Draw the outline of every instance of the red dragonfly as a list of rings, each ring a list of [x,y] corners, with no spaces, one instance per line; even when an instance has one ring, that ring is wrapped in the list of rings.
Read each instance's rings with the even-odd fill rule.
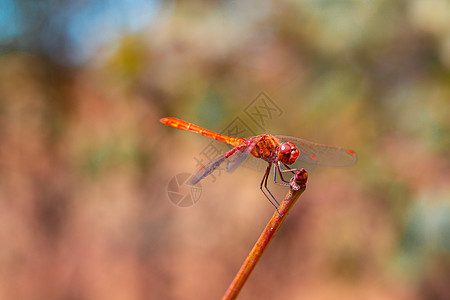
[[[356,153],[352,150],[310,142],[299,138],[285,136],[264,134],[248,138],[231,137],[217,133],[211,131],[179,119],[171,117],[160,119],[160,121],[165,124],[177,128],[201,134],[223,142],[233,146],[232,149],[212,160],[205,165],[198,169],[191,179],[191,184],[194,185],[204,178],[221,165],[228,158],[227,171],[231,172],[241,164],[249,154],[266,161],[268,165],[260,184],[260,188],[263,193],[274,206],[277,207],[263,190],[263,186],[275,202],[279,205],[275,198],[267,187],[267,182],[272,165],[274,169],[274,182],[278,184],[289,186],[288,181],[283,178],[283,173],[297,171],[296,169],[292,169],[288,166],[298,162],[304,163],[311,166],[320,165],[334,167],[355,165],[357,158]],[[279,175],[282,182],[277,182],[277,172]],[[282,169],[283,164],[286,169]]]

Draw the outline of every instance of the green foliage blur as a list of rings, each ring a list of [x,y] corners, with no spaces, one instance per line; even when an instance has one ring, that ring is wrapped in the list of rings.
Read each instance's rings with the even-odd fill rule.
[[[274,209],[258,190],[262,173],[240,170],[203,180],[201,201],[189,208],[180,208],[168,200],[168,182],[178,173],[195,171],[195,158],[210,141],[206,138],[164,126],[158,119],[171,115],[212,130],[220,131],[243,111],[263,91],[282,110],[282,116],[268,121],[257,133],[281,134],[353,149],[358,153],[358,164],[350,168],[320,169],[311,172],[308,187],[242,291],[241,299],[449,299],[450,259],[450,4],[449,0],[367,1],[284,0],[280,1],[79,1],[0,1],[0,27],[0,115],[0,299],[216,299],[222,295]],[[278,198],[287,192],[273,187]]]

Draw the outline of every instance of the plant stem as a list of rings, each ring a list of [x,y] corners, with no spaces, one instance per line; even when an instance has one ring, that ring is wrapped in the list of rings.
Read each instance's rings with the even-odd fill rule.
[[[275,212],[259,238],[230,285],[222,299],[222,300],[235,299],[238,295],[269,243],[283,222],[286,216],[295,203],[296,201],[306,188],[306,183],[308,175],[306,171],[303,168],[294,175],[290,182],[290,190],[283,201]]]

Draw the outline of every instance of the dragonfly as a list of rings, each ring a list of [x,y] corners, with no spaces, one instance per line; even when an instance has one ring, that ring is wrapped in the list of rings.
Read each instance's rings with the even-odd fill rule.
[[[232,149],[218,156],[199,168],[191,178],[190,184],[195,185],[215,170],[223,163],[227,160],[226,171],[231,172],[234,170],[250,155],[263,160],[269,163],[260,184],[260,189],[273,206],[278,209],[279,203],[267,187],[268,177],[273,166],[274,172],[274,182],[280,185],[289,186],[289,181],[285,180],[282,175],[290,172],[294,173],[298,170],[289,166],[299,162],[311,166],[321,165],[331,167],[336,167],[351,166],[357,162],[357,156],[355,152],[348,149],[311,142],[300,138],[278,135],[263,134],[248,138],[234,137],[228,136],[208,130],[196,125],[173,117],[160,118],[160,122],[169,126],[203,135],[225,143],[232,146]],[[277,174],[279,175],[281,181],[277,180]]]

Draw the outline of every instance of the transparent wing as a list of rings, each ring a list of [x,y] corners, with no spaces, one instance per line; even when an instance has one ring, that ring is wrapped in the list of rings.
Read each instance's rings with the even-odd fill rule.
[[[234,170],[244,162],[251,152],[256,144],[257,139],[252,139],[252,142],[248,145],[243,146],[243,144],[242,144],[237,148],[241,147],[241,149],[236,151],[232,156],[230,156],[227,166],[227,171],[230,172],[234,171]]]
[[[254,142],[249,145],[244,145],[242,144],[217,157],[209,162],[204,166],[200,167],[192,177],[190,183],[194,185],[210,174],[221,165],[224,161],[228,159],[228,160],[226,169],[228,173],[233,171],[244,162],[249,155],[256,143]]]
[[[278,136],[277,134],[276,138],[281,142],[291,142],[296,145],[300,152],[300,154],[297,160],[304,164],[312,166],[319,165],[331,167],[336,167],[351,166],[357,162],[357,155],[351,150],[346,149],[338,147],[325,145],[311,142],[298,138],[286,136]]]
[[[227,157],[226,158],[226,153],[222,155],[221,155],[214,159],[210,161],[204,166],[200,167],[192,177],[189,184],[193,185],[197,184],[200,181],[215,170],[216,169],[225,161]]]

